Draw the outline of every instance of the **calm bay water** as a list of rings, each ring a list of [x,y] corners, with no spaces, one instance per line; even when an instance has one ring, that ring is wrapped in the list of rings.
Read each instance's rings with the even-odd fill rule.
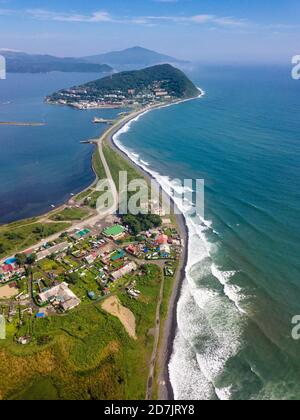
[[[81,145],[80,141],[97,136],[104,130],[105,126],[92,124],[93,117],[98,115],[113,117],[118,111],[102,110],[80,111],[65,107],[53,106],[44,103],[43,98],[48,94],[67,86],[72,86],[98,78],[99,74],[74,74],[52,73],[47,75],[15,74],[8,74],[8,80],[0,80],[0,121],[42,122],[47,124],[41,127],[24,127],[4,126],[0,127],[0,223],[4,223],[46,212],[53,205],[61,204],[69,198],[71,193],[75,193],[87,187],[95,178],[91,166],[92,147],[88,145]]]
[[[300,83],[290,79],[290,69],[262,68],[197,69],[190,77],[207,92],[204,98],[146,114],[119,135],[118,139],[136,161],[150,171],[162,183],[172,183],[173,178],[204,178],[206,183],[205,220],[186,218],[190,233],[189,256],[187,274],[178,308],[179,328],[170,367],[171,378],[176,398],[205,399],[300,398],[300,343],[291,339],[291,318],[300,311],[299,243],[300,239],[300,121]],[[93,79],[96,75],[11,75],[6,82],[0,81],[0,120],[46,121],[46,127],[0,127],[0,222],[42,213],[52,204],[61,203],[73,193],[88,185],[93,179],[90,162],[92,148],[80,145],[80,141],[99,134],[103,128],[91,124],[92,118],[100,111],[79,111],[43,104],[41,97],[57,89]],[[113,111],[101,111],[102,116],[111,116]]]
[[[135,160],[152,172],[160,182],[166,184],[166,175],[171,183],[173,178],[204,178],[206,183],[205,221],[187,218],[190,234],[189,261],[186,278],[178,308],[179,329],[170,368],[171,378],[176,397],[202,399],[300,398],[300,343],[291,339],[291,318],[300,312],[299,244],[300,240],[300,83],[292,80],[289,69],[259,68],[197,70],[191,77],[207,92],[204,98],[146,114],[125,133],[118,138]]]

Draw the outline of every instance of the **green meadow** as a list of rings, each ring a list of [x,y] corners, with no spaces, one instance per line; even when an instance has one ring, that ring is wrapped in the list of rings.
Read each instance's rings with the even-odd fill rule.
[[[51,216],[50,219],[56,221],[73,221],[85,219],[89,214],[89,213],[86,209],[78,208],[65,208],[64,210]]]
[[[138,301],[131,299],[123,292],[117,292],[122,304],[130,309],[136,317],[136,327],[138,339],[136,341],[130,338],[119,320],[103,311],[99,302],[81,306],[65,315],[39,319],[29,317],[21,327],[14,325],[9,329],[8,338],[0,343],[0,399],[72,399],[88,400],[99,399],[144,399],[153,345],[153,337],[151,332],[155,323],[155,313],[162,277],[161,269],[153,265],[147,265],[142,276],[136,276],[137,288],[143,293]],[[15,343],[14,337],[29,331],[35,339],[28,345],[22,346]]]
[[[38,219],[30,219],[6,225],[0,226],[0,258],[10,255],[31,246],[52,235],[57,233],[62,232],[72,225],[69,223],[41,223],[36,220]]]

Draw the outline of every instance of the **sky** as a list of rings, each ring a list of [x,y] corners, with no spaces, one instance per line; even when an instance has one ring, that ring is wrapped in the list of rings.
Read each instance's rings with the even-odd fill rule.
[[[123,49],[137,45],[180,58],[197,62],[235,62],[290,63],[293,55],[300,54],[300,0],[71,0],[0,0],[0,48],[14,49],[32,53],[46,53],[61,56],[83,56]]]

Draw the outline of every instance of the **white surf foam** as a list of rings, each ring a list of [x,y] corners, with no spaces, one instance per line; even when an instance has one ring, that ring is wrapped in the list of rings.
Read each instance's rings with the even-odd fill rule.
[[[197,370],[201,371],[202,383],[204,377],[207,384],[214,388],[214,384],[224,371],[224,367],[228,360],[236,355],[241,346],[240,336],[242,331],[239,314],[236,310],[232,311],[232,307],[225,297],[209,289],[204,288],[200,289],[193,285],[193,279],[184,283],[181,297],[178,304],[178,326],[179,332],[176,336],[181,335],[193,350],[193,360],[197,362]],[[180,380],[173,382],[173,377],[180,374],[178,373],[171,377],[172,386],[176,387],[179,400],[184,397],[185,390]],[[184,350],[176,348],[179,344],[175,340],[174,347],[174,353],[171,360],[170,371],[177,366],[174,360]],[[202,399],[203,395],[203,390],[198,388],[198,399]],[[216,393],[220,398],[220,393]]]
[[[210,400],[215,398],[215,394],[213,386],[207,380],[199,368],[195,353],[190,345],[179,332],[174,343],[174,353],[170,362],[169,369],[170,376],[173,386],[174,396],[176,400],[182,399],[185,400]]]
[[[240,306],[240,302],[242,301],[244,297],[242,293],[242,289],[236,285],[230,284],[228,284],[228,281],[238,272],[236,271],[222,271],[214,264],[211,265],[212,273],[219,281],[224,287],[224,292],[229,299],[233,302],[241,314],[246,314],[246,311]]]
[[[113,143],[136,164],[153,177],[167,194],[173,198],[178,208],[184,214],[189,233],[188,258],[186,269],[186,279],[178,306],[178,317],[179,331],[174,344],[174,352],[170,364],[170,375],[176,398],[188,399],[189,394],[195,399],[210,399],[214,393],[221,399],[229,399],[231,388],[217,389],[213,392],[215,380],[222,372],[227,361],[239,351],[241,344],[240,338],[242,329],[241,320],[242,309],[239,305],[239,296],[240,290],[236,287],[227,283],[236,272],[223,272],[213,263],[210,268],[210,273],[225,287],[223,296],[211,290],[198,287],[190,273],[194,266],[214,254],[218,245],[209,243],[205,233],[209,229],[216,233],[213,229],[212,222],[200,216],[188,217],[186,205],[191,206],[191,202],[185,202],[174,195],[173,190],[180,195],[188,189],[174,183],[168,176],[163,176],[150,168],[149,163],[141,159],[139,155],[127,149],[121,141],[121,136],[128,131],[133,123],[152,110],[148,110],[128,123],[113,136]],[[196,352],[193,345],[202,330],[206,339],[210,336],[210,340],[203,351]],[[195,322],[199,310],[202,314],[202,323]],[[182,365],[186,365],[185,373],[189,369],[190,375],[182,375]],[[194,303],[193,310],[191,310],[191,298]],[[190,188],[188,192],[193,192]]]

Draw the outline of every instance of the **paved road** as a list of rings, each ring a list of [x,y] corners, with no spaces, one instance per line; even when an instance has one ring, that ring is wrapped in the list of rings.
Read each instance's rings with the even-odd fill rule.
[[[160,316],[161,306],[163,298],[164,289],[165,277],[166,276],[162,275],[162,279],[159,297],[157,304],[155,323],[154,336],[154,344],[150,365],[150,369],[147,384],[146,396],[146,400],[151,400],[152,398],[154,379],[156,362],[157,360],[158,347],[160,334],[161,321]]]
[[[111,215],[116,213],[118,209],[119,199],[119,195],[109,167],[103,152],[103,146],[102,148],[103,143],[102,136],[97,142],[99,154],[101,159],[101,161],[105,171],[108,184],[110,192],[111,192],[113,200],[113,202],[112,206],[101,212],[100,218],[103,218],[107,216],[107,215]]]
[[[118,194],[117,189],[112,176],[111,172],[104,155],[102,147],[102,137],[97,143],[101,160],[109,183],[110,189],[112,192],[114,203],[113,208],[106,212],[101,214],[98,213],[87,219],[74,223],[70,228],[66,229],[66,232],[71,232],[75,230],[75,229],[79,230],[83,229],[88,226],[94,226],[98,223],[102,221],[108,216],[114,212],[111,210],[116,210],[118,206]],[[52,235],[47,238],[42,239],[40,242],[30,247],[25,248],[18,252],[24,252],[29,249],[35,252],[46,242],[50,242],[54,241],[59,238],[62,232],[57,233]],[[6,257],[0,260],[0,265],[4,263],[8,258],[12,258],[14,255],[10,257]],[[45,216],[42,220],[46,221]]]
[[[94,225],[101,220],[101,218],[99,214],[96,215],[84,220],[77,223],[75,223],[69,228],[64,231],[68,232],[72,232],[76,229],[82,229],[87,226],[92,226]],[[47,242],[52,242],[59,238],[62,233],[63,232],[59,232],[57,233],[52,235],[48,237],[43,239],[35,245],[27,247],[19,251],[21,253],[26,251],[30,249],[32,252],[36,252],[41,246]],[[0,260],[0,265],[4,263],[8,258],[11,258],[15,256],[13,255],[10,257],[5,257],[4,259]]]

